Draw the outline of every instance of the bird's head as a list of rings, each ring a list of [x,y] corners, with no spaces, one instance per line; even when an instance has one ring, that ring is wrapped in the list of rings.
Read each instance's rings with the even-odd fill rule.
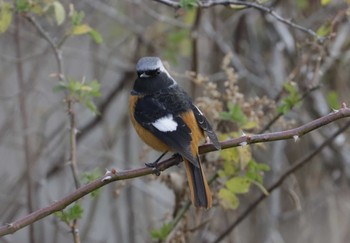
[[[139,93],[149,94],[157,91],[171,86],[176,85],[176,81],[172,78],[165,68],[160,58],[156,57],[143,57],[137,62],[136,66],[137,76],[138,76],[135,82],[133,90]]]

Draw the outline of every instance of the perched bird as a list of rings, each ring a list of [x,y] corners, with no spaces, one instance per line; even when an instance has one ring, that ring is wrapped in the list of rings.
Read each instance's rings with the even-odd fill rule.
[[[142,57],[136,65],[137,75],[130,97],[130,117],[136,131],[143,141],[154,149],[163,152],[163,155],[169,151],[177,153],[181,155],[184,161],[190,189],[192,202],[194,206],[208,208],[212,207],[212,196],[203,170],[198,151],[198,147],[202,140],[206,137],[204,133],[208,135],[215,148],[220,149],[220,144],[211,126],[203,114],[193,103],[189,96],[177,83],[169,74],[158,57]]]

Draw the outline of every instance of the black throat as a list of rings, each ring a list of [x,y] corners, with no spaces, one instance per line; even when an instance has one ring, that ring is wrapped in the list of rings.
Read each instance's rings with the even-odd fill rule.
[[[166,73],[160,73],[159,75],[153,76],[146,78],[142,78],[138,77],[135,81],[133,88],[133,93],[144,94],[151,94],[158,91],[169,87],[175,84],[176,84],[172,78],[168,77]]]

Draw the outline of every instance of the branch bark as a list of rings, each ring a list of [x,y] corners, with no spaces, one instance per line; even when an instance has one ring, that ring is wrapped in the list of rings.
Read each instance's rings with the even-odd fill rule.
[[[15,232],[22,228],[27,226],[47,216],[64,209],[67,206],[95,190],[115,181],[130,179],[147,175],[157,172],[154,168],[145,167],[141,168],[121,171],[109,171],[102,177],[92,182],[82,186],[80,188],[66,196],[60,200],[44,208],[42,208],[11,223],[0,227],[0,236],[10,234]],[[254,135],[243,135],[242,137],[221,142],[222,149],[226,149],[234,147],[263,142],[268,142],[295,138],[293,139],[299,138],[303,135],[335,121],[346,117],[350,117],[350,108],[348,108],[343,104],[342,108],[327,115],[315,120],[296,128],[285,131]],[[178,164],[181,160],[178,156],[159,162],[159,170],[163,171],[170,167]],[[217,150],[212,144],[205,144],[200,147],[199,150],[201,154]]]
[[[255,2],[240,1],[230,0],[208,0],[206,1],[197,1],[197,4],[199,8],[208,8],[213,7],[219,5],[224,6],[228,6],[234,5],[239,6],[243,6],[256,9],[270,15],[279,21],[290,26],[291,27],[297,29],[306,33],[316,38],[319,43],[323,43],[326,39],[326,37],[317,36],[319,35],[314,31],[310,29],[304,27],[293,22],[292,21],[281,16],[275,11],[273,9]],[[182,7],[179,1],[166,0],[152,0],[154,1],[177,9]]]
[[[339,129],[330,137],[326,140],[317,148],[309,154],[297,162],[281,175],[280,178],[267,189],[268,194],[267,195],[263,193],[250,205],[240,214],[238,216],[235,221],[231,224],[220,234],[218,238],[213,241],[213,243],[217,243],[221,241],[245,219],[254,209],[276,189],[280,187],[285,180],[287,178],[298,170],[308,162],[316,155],[323,150],[326,146],[330,145],[333,140],[347,129],[350,127],[350,122],[347,122],[344,126]]]

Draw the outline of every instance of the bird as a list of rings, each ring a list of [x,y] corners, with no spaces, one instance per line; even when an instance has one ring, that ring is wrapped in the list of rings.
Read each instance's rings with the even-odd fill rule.
[[[154,149],[163,153],[155,163],[145,164],[151,166],[156,166],[161,157],[168,152],[173,152],[181,156],[184,162],[190,190],[192,204],[196,207],[209,209],[212,205],[212,195],[203,170],[203,166],[200,159],[198,147],[202,141],[206,138],[205,133],[216,149],[220,150],[220,144],[218,139],[210,124],[204,115],[197,106],[193,104],[192,99],[167,71],[159,57],[141,57],[136,65],[137,77],[130,93],[129,104],[129,110],[131,121],[139,137],[147,144]]]

